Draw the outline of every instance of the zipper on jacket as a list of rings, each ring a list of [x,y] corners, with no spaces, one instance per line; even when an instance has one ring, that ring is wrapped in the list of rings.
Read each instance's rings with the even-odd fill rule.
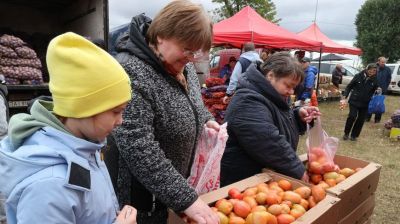
[[[188,92],[187,93],[183,86],[178,83],[179,86],[183,93],[186,97],[193,111],[195,118],[196,127],[195,132],[194,147],[193,145],[191,156],[189,163],[188,170],[185,171],[185,175],[188,171],[190,172],[194,159],[196,151],[196,141],[198,136],[199,122],[199,116],[197,111],[191,100],[189,95],[190,89],[188,88]],[[189,87],[189,83],[187,77],[187,72],[186,74],[184,73],[185,78],[187,82],[187,84]]]

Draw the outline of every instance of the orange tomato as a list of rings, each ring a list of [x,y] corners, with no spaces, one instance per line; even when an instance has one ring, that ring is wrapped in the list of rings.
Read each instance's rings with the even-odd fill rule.
[[[292,189],[292,185],[288,180],[282,179],[278,181],[278,186],[284,190],[285,191],[291,190]]]
[[[311,190],[310,188],[306,186],[301,186],[303,187],[300,187],[294,190],[294,192],[300,195],[303,199],[307,199],[311,194]]]
[[[251,208],[249,204],[248,204],[244,201],[237,201],[233,207],[233,210],[236,215],[243,218],[246,218],[251,211]]]
[[[312,191],[312,195],[315,200],[316,204],[317,203],[325,198],[326,194],[325,189],[324,189],[320,186],[318,185],[314,185],[316,186],[312,186],[311,191]]]
[[[287,200],[290,201],[295,204],[299,204],[301,200],[302,197],[299,194],[292,191],[286,191],[283,197],[283,200]]]
[[[281,214],[278,216],[277,217],[278,224],[289,224],[295,221],[295,219],[292,215],[288,214]]]
[[[321,180],[322,182],[322,175],[318,174],[312,174],[310,178],[311,178],[311,180],[314,184],[318,184]]]

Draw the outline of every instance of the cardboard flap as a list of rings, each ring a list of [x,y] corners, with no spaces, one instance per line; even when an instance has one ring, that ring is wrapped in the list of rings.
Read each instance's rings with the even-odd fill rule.
[[[377,170],[381,169],[381,164],[371,163],[366,166],[356,173],[358,175],[352,175],[345,180],[347,181],[344,181],[337,185],[333,187],[328,189],[329,192],[338,196],[339,195],[343,192],[353,187],[354,183],[358,183],[360,182]]]
[[[228,197],[228,192],[230,188],[236,187],[238,190],[243,191],[249,187],[250,186],[254,186],[260,183],[268,182],[271,178],[268,174],[264,173],[260,173],[240,181],[234,183],[211,192],[201,195],[200,198],[202,200],[206,203],[208,204],[212,203],[216,201],[216,199],[224,198]]]
[[[307,153],[303,153],[305,154],[299,155],[299,158],[303,163],[307,161],[308,160]]]

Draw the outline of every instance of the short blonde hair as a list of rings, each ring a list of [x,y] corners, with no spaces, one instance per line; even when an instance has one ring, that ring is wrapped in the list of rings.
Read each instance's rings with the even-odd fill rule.
[[[147,35],[148,42],[152,45],[157,46],[157,37],[165,39],[175,39],[185,47],[187,47],[192,50],[196,50],[200,49],[207,52],[211,47],[213,34],[212,27],[212,23],[208,15],[201,5],[195,4],[187,0],[177,0],[171,2],[158,13],[152,22],[148,30]]]

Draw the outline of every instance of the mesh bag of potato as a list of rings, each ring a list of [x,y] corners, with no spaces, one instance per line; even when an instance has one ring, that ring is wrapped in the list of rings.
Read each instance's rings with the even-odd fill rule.
[[[42,66],[40,60],[39,60],[35,51],[27,46],[25,42],[19,38],[11,35],[4,34],[0,38],[0,73],[4,75],[6,79],[7,84],[39,84],[43,83],[42,72],[41,70]]]

